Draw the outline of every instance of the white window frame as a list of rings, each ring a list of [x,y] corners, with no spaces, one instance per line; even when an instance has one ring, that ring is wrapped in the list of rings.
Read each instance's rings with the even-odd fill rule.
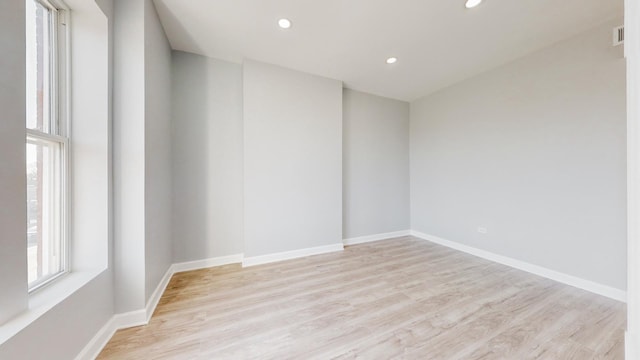
[[[69,273],[71,268],[70,255],[71,242],[70,231],[70,210],[69,206],[71,197],[70,174],[70,135],[69,106],[70,92],[69,65],[70,53],[68,45],[70,41],[68,21],[68,7],[59,0],[33,0],[48,9],[51,15],[49,63],[51,64],[49,109],[51,122],[49,132],[26,128],[26,145],[31,141],[42,141],[59,144],[60,148],[60,204],[58,218],[60,233],[61,272],[40,278],[27,286],[30,294],[50,284],[55,280]]]

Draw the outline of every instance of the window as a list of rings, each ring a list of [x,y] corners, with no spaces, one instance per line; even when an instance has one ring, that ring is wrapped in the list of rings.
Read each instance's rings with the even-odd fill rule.
[[[53,5],[60,5],[44,0],[26,0],[26,107],[26,132],[27,240],[28,282],[30,291],[42,286],[67,271],[68,267],[67,250],[68,240],[66,223],[68,218],[67,197],[68,148],[69,144],[65,101],[66,97],[66,27],[63,20],[64,11]]]

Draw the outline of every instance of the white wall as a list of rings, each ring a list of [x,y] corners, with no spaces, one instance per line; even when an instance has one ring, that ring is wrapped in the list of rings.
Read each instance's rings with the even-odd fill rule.
[[[342,85],[340,81],[328,79],[253,61],[245,61],[243,77],[244,109],[244,217],[245,255],[249,257],[334,244],[342,243]]]
[[[116,312],[126,312],[144,309],[150,297],[172,262],[172,237],[171,214],[172,210],[171,159],[171,51],[151,0],[115,0],[115,7],[114,112],[114,165],[115,245],[115,264]]]
[[[433,235],[620,289],[626,288],[625,157],[625,65],[621,47],[611,47],[612,27],[623,22],[619,19],[494,70],[411,103],[411,221],[413,230]],[[486,236],[477,232],[477,227],[487,227]]]
[[[145,306],[145,213],[145,63],[145,0],[115,0],[114,57],[114,98],[113,103],[114,131],[114,214],[115,286],[116,296],[115,300],[116,312],[126,312],[140,309]]]
[[[0,227],[2,231],[0,238],[0,286],[0,325],[27,307],[27,285],[25,280],[27,276],[26,249],[26,200],[25,141],[26,137],[25,126],[25,60],[25,2],[21,0],[5,0],[0,3],[0,46],[3,50],[0,62],[0,109],[2,109],[2,118],[0,122],[0,182]]]
[[[343,237],[346,239],[375,234],[387,233],[410,229],[409,202],[409,103],[368,94],[344,88],[343,96]]]
[[[173,121],[172,125],[173,159],[173,195],[174,261],[179,262],[198,260],[243,253],[243,197],[242,66],[189,53],[174,51],[172,61],[173,83]]]
[[[73,218],[71,222],[73,271],[101,271],[109,266],[109,248],[112,238],[111,209],[111,191],[112,187],[111,168],[111,74],[110,20],[103,12],[112,12],[112,2],[103,1],[102,9],[90,2],[79,0],[71,0],[68,5],[72,6],[71,53],[71,132],[71,183],[73,187],[71,194],[71,209]]]
[[[145,303],[149,300],[152,293],[173,261],[172,224],[172,179],[171,108],[172,97],[171,88],[171,50],[152,0],[145,0],[145,38],[144,42],[145,82],[145,167],[145,276]]]
[[[625,53],[627,60],[627,114],[628,118],[627,137],[628,171],[627,175],[628,207],[627,217],[628,221],[627,234],[628,243],[627,250],[628,267],[627,288],[627,329],[625,341],[626,349],[625,355],[627,359],[636,359],[640,357],[640,220],[640,158],[639,154],[640,136],[640,0],[625,0]]]

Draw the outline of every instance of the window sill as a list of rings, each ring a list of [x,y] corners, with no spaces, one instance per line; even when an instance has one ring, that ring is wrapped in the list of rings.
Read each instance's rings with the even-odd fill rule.
[[[42,316],[69,297],[99,275],[103,271],[83,271],[81,272],[71,272],[61,277],[52,283],[35,291],[29,295],[28,309],[0,327],[0,345],[4,343],[36,321]]]

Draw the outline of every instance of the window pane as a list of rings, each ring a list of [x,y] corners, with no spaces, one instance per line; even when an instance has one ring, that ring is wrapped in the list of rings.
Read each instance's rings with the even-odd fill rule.
[[[63,250],[61,246],[61,226],[62,220],[60,216],[62,207],[61,196],[61,147],[60,143],[27,138],[27,206],[28,278],[30,287],[38,284],[57,274],[63,270]]]
[[[26,127],[30,129],[35,129],[47,133],[51,132],[51,64],[51,15],[49,10],[34,0],[26,0],[26,38],[27,44],[26,48],[27,70],[26,75],[27,81],[26,88],[27,92],[26,97],[27,106]]]

